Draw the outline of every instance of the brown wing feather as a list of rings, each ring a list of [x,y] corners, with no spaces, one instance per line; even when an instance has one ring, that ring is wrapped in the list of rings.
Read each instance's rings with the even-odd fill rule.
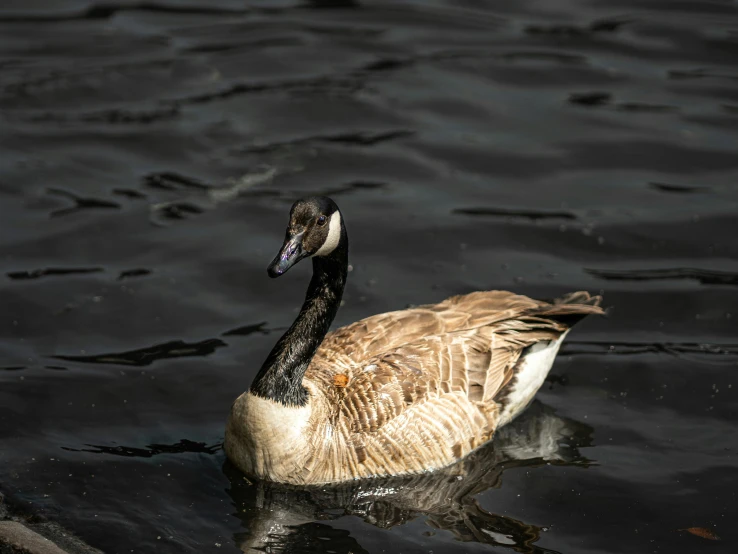
[[[463,295],[453,296],[437,304],[425,305],[409,309],[374,315],[336,330],[326,336],[318,353],[340,352],[358,363],[423,337],[476,328],[515,317],[550,304],[503,291],[482,291]]]
[[[438,304],[373,316],[337,330],[326,337],[305,375],[326,394],[327,414],[351,453],[330,452],[327,457],[347,456],[343,464],[354,472],[371,474],[421,470],[448,464],[488,440],[495,429],[499,407],[494,399],[511,380],[522,351],[536,342],[556,339],[569,327],[555,318],[559,315],[601,313],[598,297],[591,298],[587,293],[575,293],[551,304],[501,291],[490,291],[452,297]],[[337,470],[325,467],[326,473]]]

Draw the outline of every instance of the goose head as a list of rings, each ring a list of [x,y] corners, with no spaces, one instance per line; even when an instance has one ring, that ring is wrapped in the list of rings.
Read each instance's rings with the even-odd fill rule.
[[[290,268],[301,260],[308,257],[326,257],[332,254],[345,238],[345,232],[339,208],[334,201],[327,197],[321,196],[303,198],[295,202],[290,211],[290,218],[284,242],[278,254],[268,266],[267,271],[270,277],[275,278],[283,274]]]

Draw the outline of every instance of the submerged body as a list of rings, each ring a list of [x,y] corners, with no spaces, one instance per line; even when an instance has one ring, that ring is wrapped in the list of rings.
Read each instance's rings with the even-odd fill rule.
[[[324,245],[332,243],[330,226],[323,242],[313,246],[319,257],[314,258],[314,274],[301,314],[267,359],[250,390],[236,399],[226,427],[225,450],[230,460],[246,474],[265,480],[296,484],[320,484],[353,479],[414,474],[448,466],[489,441],[496,430],[524,410],[542,384],[571,323],[590,313],[600,313],[599,298],[576,292],[550,304],[502,291],[477,292],[448,299],[441,303],[373,316],[326,334],[343,290],[347,252],[339,249],[345,241],[345,228],[336,207],[341,236],[336,240],[333,214],[333,248],[327,251]],[[269,272],[283,273],[285,254],[294,251],[294,239],[289,238]],[[331,254],[339,264],[330,265]]]

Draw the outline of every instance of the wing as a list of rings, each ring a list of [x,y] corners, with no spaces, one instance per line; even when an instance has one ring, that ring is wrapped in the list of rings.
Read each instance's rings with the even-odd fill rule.
[[[481,410],[490,411],[488,405],[503,386],[511,379],[514,367],[523,349],[538,341],[556,339],[568,327],[540,315],[551,309],[553,305],[503,291],[487,291],[452,297],[438,304],[376,315],[339,329],[328,335],[319,349],[307,373],[309,379],[320,381],[322,390],[340,389],[331,396],[339,413],[350,421],[352,432],[374,432],[416,405],[449,393],[458,393]]]
[[[351,422],[351,431],[355,433],[375,433],[392,420],[412,410],[416,406],[450,394],[477,410],[491,417],[496,408],[492,402],[497,394],[512,378],[515,366],[524,348],[541,340],[553,340],[561,333],[544,325],[538,327],[518,323],[500,324],[421,338],[370,359],[366,365],[353,371],[352,380],[346,385],[339,411]]]
[[[548,304],[503,291],[483,291],[451,297],[440,303],[375,315],[338,329],[327,335],[318,351],[318,355],[339,352],[357,364],[369,363],[370,359],[425,337],[474,329],[514,318],[539,309]]]
[[[597,313],[601,309],[592,305],[579,305],[578,312],[566,304],[549,304],[495,290],[451,298],[439,304],[374,316],[337,330],[325,339],[305,375],[326,397],[324,417],[341,440],[332,440],[328,434],[319,441],[325,449],[315,462],[324,461],[326,474],[346,466],[351,476],[411,473],[444,466],[489,440],[496,427],[500,409],[495,398],[516,373],[516,364],[525,348],[538,342],[557,339],[569,326],[555,318],[585,312]]]

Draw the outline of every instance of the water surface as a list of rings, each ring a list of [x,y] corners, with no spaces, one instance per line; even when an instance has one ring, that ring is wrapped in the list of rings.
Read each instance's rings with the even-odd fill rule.
[[[736,551],[738,307],[738,6],[732,1],[443,2],[177,0],[108,2],[35,0],[3,2],[0,12],[0,415],[0,488],[18,508],[53,519],[104,552],[232,552],[260,548],[277,552],[520,552],[524,553],[729,552]],[[247,482],[227,464],[220,446],[229,405],[248,386],[269,349],[297,312],[310,273],[309,263],[275,281],[264,270],[282,241],[289,205],[305,194],[330,194],[342,207],[350,234],[352,271],[337,323],[474,290],[500,288],[546,298],[581,289],[604,293],[610,317],[585,321],[570,336],[532,410],[471,459],[433,478],[303,491]],[[713,542],[678,529],[708,527],[722,539]]]

